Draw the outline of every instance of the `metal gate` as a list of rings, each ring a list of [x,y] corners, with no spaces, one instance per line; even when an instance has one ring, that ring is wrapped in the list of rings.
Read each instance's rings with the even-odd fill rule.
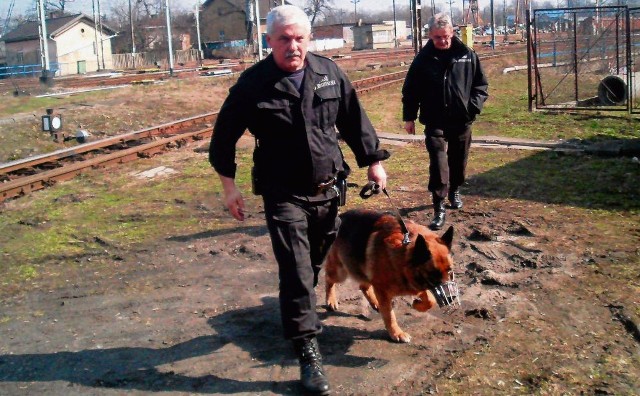
[[[630,113],[640,113],[640,103],[638,92],[633,88],[640,86],[636,74],[634,56],[638,57],[640,42],[640,8],[629,8],[625,6],[609,6],[605,7],[589,7],[546,9],[536,9],[527,19],[529,81],[529,109],[549,109],[626,111]]]

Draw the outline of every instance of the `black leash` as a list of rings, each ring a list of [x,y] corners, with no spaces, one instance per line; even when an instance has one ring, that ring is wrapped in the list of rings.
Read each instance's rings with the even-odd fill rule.
[[[373,181],[369,181],[360,191],[360,198],[367,199],[376,194],[380,194],[380,189],[386,195],[396,212],[396,217],[401,227],[401,229],[404,235],[402,242],[403,245],[407,245],[410,243],[409,232],[404,221],[403,220],[397,207],[386,190],[386,188],[381,189],[379,185]]]

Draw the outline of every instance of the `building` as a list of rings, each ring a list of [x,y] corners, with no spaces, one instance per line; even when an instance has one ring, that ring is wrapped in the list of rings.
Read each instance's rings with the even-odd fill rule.
[[[242,40],[247,40],[252,37],[254,28],[248,21],[254,20],[254,11],[247,8],[254,3],[244,0],[205,0],[202,6],[202,10],[200,15],[201,21],[201,37],[204,42],[218,42]],[[265,32],[266,16],[270,9],[276,6],[291,3],[281,0],[259,0],[260,31]]]
[[[387,24],[360,24],[353,27],[354,44],[352,49],[357,50],[376,49],[395,48],[394,37],[394,26]]]
[[[104,25],[97,27],[93,19],[84,14],[77,14],[45,19],[48,38],[47,45],[51,71],[58,75],[82,74],[105,69],[112,69],[112,61],[111,38],[117,34],[114,30]],[[41,58],[39,26],[39,21],[30,21],[24,23],[2,37],[0,41],[4,42],[6,49],[5,62],[8,67],[20,67],[36,75],[40,73]]]
[[[345,43],[353,44],[354,40],[353,35],[353,22],[348,24],[336,24],[321,26],[314,26],[312,29],[313,35],[313,39],[316,40],[333,39],[338,38],[343,39]]]

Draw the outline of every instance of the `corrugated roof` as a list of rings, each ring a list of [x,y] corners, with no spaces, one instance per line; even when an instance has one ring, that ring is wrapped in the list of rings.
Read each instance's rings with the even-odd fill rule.
[[[46,19],[47,34],[51,37],[54,37],[68,28],[72,26],[77,22],[84,19],[92,26],[95,20],[84,14],[75,14],[54,18]],[[39,21],[29,21],[22,24],[2,37],[0,41],[10,42],[14,42],[32,40],[39,38]],[[103,31],[106,30],[110,35],[116,32],[103,24]]]

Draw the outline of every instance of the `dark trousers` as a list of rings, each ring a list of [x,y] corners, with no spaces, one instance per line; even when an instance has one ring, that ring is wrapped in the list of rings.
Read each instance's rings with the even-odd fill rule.
[[[432,192],[434,199],[445,199],[450,189],[453,191],[463,184],[466,174],[466,168],[471,141],[471,125],[452,127],[426,127],[425,132],[426,137],[425,140],[426,147],[429,154],[429,177],[428,190]]]
[[[279,298],[284,335],[287,340],[318,334],[321,330],[321,324],[316,312],[316,296],[314,288],[318,282],[318,275],[328,248],[335,239],[339,223],[337,198],[318,202],[310,202],[303,199],[288,197],[263,196],[266,220],[270,235],[273,249],[279,268]]]

